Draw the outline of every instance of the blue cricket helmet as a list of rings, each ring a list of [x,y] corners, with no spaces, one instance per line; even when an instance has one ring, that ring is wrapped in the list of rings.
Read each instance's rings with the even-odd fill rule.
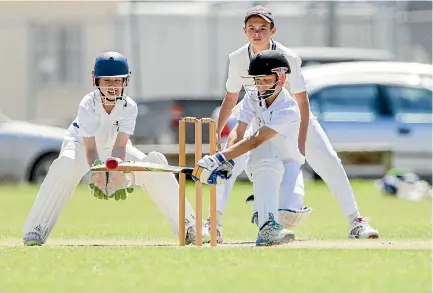
[[[127,78],[130,74],[127,58],[123,55],[117,52],[104,52],[101,56],[97,57],[95,61],[93,74],[94,78],[109,77],[122,77]]]

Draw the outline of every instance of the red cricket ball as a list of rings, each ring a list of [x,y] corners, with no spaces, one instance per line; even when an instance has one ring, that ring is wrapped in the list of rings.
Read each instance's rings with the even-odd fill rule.
[[[117,160],[113,158],[109,158],[109,160],[108,158],[105,164],[107,168],[111,170],[115,170],[118,166],[118,162]]]

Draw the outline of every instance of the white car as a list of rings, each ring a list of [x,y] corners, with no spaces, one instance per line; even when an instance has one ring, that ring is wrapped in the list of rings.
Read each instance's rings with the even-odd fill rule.
[[[313,66],[304,68],[304,77],[306,81],[310,97],[310,107],[312,111],[318,118],[327,135],[334,146],[347,144],[363,146],[378,145],[388,145],[394,153],[393,166],[408,169],[425,178],[431,178],[432,172],[432,80],[433,66],[425,64],[400,62],[351,62]],[[356,174],[362,176],[380,174]]]
[[[51,164],[58,156],[66,129],[35,124],[23,121],[18,121],[12,120],[0,113],[0,181],[15,181],[22,182],[41,183],[47,174],[48,169]]]

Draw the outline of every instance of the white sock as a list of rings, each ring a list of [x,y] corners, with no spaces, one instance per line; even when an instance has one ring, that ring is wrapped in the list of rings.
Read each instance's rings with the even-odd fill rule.
[[[359,218],[360,216],[359,212],[355,212],[355,213],[349,215],[348,218],[349,224],[352,224],[355,220]]]

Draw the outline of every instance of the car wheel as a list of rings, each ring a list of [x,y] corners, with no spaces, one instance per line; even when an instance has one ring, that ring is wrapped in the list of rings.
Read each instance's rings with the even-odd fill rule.
[[[48,172],[49,168],[53,162],[58,156],[58,154],[47,154],[39,158],[35,163],[32,169],[29,182],[34,183],[41,184],[45,178]]]

